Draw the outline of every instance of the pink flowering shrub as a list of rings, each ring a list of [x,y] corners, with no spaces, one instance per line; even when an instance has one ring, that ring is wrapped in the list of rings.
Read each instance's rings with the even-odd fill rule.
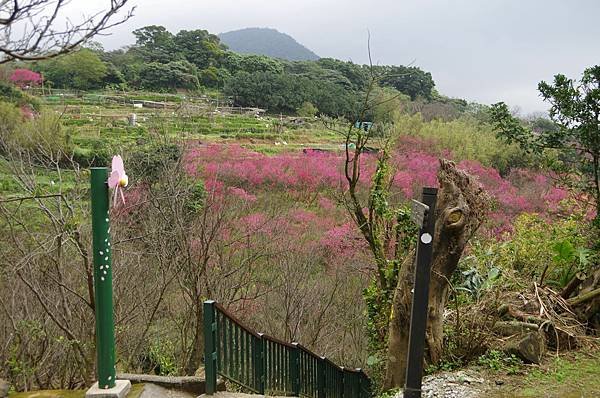
[[[35,72],[28,69],[15,69],[11,75],[9,79],[11,82],[21,88],[24,88],[41,85],[42,81],[42,76],[38,73]]]
[[[243,201],[246,202],[255,202],[256,200],[256,196],[248,193],[248,192],[241,188],[233,187],[229,187],[228,192],[233,195],[239,198]]]
[[[314,192],[324,188],[338,188],[342,182],[341,163],[339,154],[311,151],[268,156],[248,150],[238,145],[223,146],[219,145],[195,146],[186,155],[186,169],[189,174],[205,178],[226,181],[230,184],[240,186],[250,191],[259,187],[277,188],[300,191],[307,193]]]
[[[337,238],[339,231],[349,232],[347,214],[339,209],[328,197],[328,192],[340,192],[346,188],[344,173],[344,158],[342,152],[303,151],[287,152],[271,156],[255,152],[238,145],[195,145],[185,154],[185,166],[188,174],[204,179],[208,189],[214,189],[223,194],[235,195],[248,203],[257,201],[257,193],[264,191],[271,195],[278,191],[305,203],[312,203],[324,215],[336,214],[339,220],[329,225],[323,224],[323,239],[329,236],[329,241],[338,239],[339,247],[344,247],[342,240]],[[529,170],[515,170],[504,179],[495,168],[485,166],[474,160],[458,161],[458,166],[474,176],[494,199],[489,217],[488,230],[495,235],[511,229],[511,224],[515,217],[524,212],[534,212],[549,216],[558,211],[560,203],[570,195],[568,191],[553,186],[551,177]],[[443,156],[452,157],[451,152],[432,153],[430,143],[409,136],[401,142],[392,157],[392,166],[395,171],[391,188],[401,195],[392,195],[406,200],[417,197],[424,186],[437,186],[438,157]],[[361,166],[361,189],[366,192],[375,169],[375,156],[365,154]],[[299,210],[287,215],[290,221],[305,225],[316,221],[314,215]],[[330,250],[332,246],[329,242],[326,246]]]

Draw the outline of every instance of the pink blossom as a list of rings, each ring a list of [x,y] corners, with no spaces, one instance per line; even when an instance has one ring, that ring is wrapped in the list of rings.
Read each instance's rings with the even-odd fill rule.
[[[28,69],[15,69],[11,75],[9,80],[19,87],[24,88],[32,86],[37,86],[41,84],[42,80],[42,76],[38,73],[32,71]]]
[[[256,197],[255,195],[250,194],[243,189],[242,188],[234,187],[229,187],[228,190],[232,195],[237,197],[244,201],[249,202],[255,202],[257,198]]]
[[[113,206],[116,206],[116,202],[119,191],[124,206],[125,202],[125,198],[123,193],[123,189],[128,185],[128,177],[126,173],[125,173],[123,161],[120,155],[115,155],[112,160],[111,171],[110,175],[108,179],[108,187],[114,189]]]

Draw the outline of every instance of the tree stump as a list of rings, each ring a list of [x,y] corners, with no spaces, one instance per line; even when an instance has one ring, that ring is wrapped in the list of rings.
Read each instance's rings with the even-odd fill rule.
[[[543,333],[539,331],[532,331],[527,333],[514,335],[504,342],[502,349],[506,353],[515,355],[527,363],[540,364],[542,358],[546,351],[546,342]]]
[[[437,363],[442,356],[443,330],[443,312],[447,302],[449,293],[448,281],[456,269],[458,262],[467,243],[482,222],[491,199],[478,182],[465,172],[457,169],[453,162],[441,159],[438,173],[439,189],[434,217],[435,221],[435,240],[433,244],[433,258],[429,296],[428,323],[426,334],[426,362]],[[406,372],[406,355],[408,347],[409,327],[412,298],[411,292],[414,282],[414,259],[410,258],[404,262],[399,272],[398,281],[394,294],[389,330],[387,371],[384,386],[387,389],[403,386]]]
[[[595,330],[600,331],[600,294],[597,292],[600,287],[600,266],[597,266],[581,284],[581,289],[577,297],[573,297],[567,301],[575,310],[581,320],[587,322],[589,328]]]

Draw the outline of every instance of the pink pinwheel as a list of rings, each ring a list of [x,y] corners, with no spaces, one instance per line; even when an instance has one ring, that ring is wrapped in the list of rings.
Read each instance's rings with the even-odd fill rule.
[[[125,172],[124,167],[123,161],[120,155],[113,156],[112,162],[111,173],[108,180],[108,186],[115,189],[114,194],[113,201],[113,205],[116,206],[117,197],[119,192],[124,205],[125,201],[123,192],[123,188],[128,185],[128,177]]]

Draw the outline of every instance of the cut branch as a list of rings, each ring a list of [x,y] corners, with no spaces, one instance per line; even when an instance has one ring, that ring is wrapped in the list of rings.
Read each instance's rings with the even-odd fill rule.
[[[595,298],[596,297],[600,296],[600,288],[591,291],[572,298],[567,300],[567,303],[572,306],[577,306],[581,304],[585,303]]]

